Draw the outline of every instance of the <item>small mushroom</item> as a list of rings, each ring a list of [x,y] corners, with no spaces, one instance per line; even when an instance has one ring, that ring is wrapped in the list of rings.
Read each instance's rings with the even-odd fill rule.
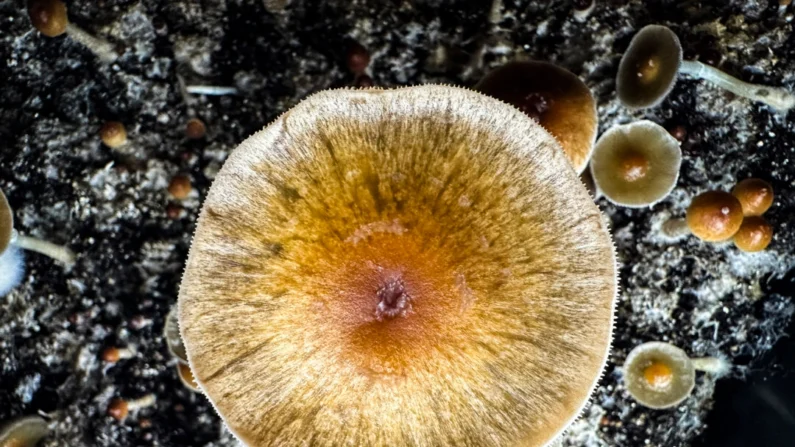
[[[602,135],[596,143],[590,164],[591,175],[598,190],[611,202],[621,206],[634,207],[650,206],[665,198],[675,186],[679,175],[682,157],[679,143],[662,127],[650,121],[642,120],[631,124],[614,126]]]
[[[108,404],[107,411],[108,415],[119,421],[125,420],[128,416],[130,412],[133,412],[143,408],[154,406],[156,402],[156,396],[153,394],[149,394],[137,399],[126,400],[119,398],[114,399]]]
[[[111,63],[119,57],[113,45],[106,41],[95,37],[68,21],[66,4],[60,0],[28,0],[28,12],[32,25],[47,37],[55,37],[65,33],[74,40],[82,44],[96,55],[102,62]]]
[[[104,123],[100,129],[99,134],[102,142],[108,147],[112,149],[117,149],[122,147],[128,143],[127,133],[125,127],[121,122],[115,121],[109,121]]]
[[[179,377],[184,386],[194,392],[202,392],[198,384],[190,367],[186,362],[178,361],[175,367],[177,371]]]
[[[761,216],[749,216],[744,218],[741,227],[733,237],[734,244],[741,250],[747,252],[755,252],[763,250],[770,244],[773,236],[773,227]]]
[[[740,201],[744,216],[760,216],[766,212],[772,204],[774,199],[774,194],[772,185],[764,180],[756,178],[749,178],[739,182],[732,190],[732,194]]]
[[[573,15],[575,19],[581,22],[586,20],[590,15],[595,8],[596,0],[573,0]]]
[[[74,264],[75,258],[74,253],[68,248],[32,237],[19,234],[13,227],[13,213],[4,193],[0,190],[0,261],[0,265],[8,268],[8,276],[0,282],[0,291],[6,288],[5,293],[18,283],[10,280],[13,278],[21,278],[22,260],[21,256],[15,249],[19,248],[34,251],[50,257],[68,266]],[[4,276],[7,271],[3,271]]]
[[[166,341],[168,349],[171,354],[182,362],[187,363],[187,356],[183,342],[180,334],[177,313],[177,306],[173,306],[166,316],[163,332],[163,336]]]
[[[204,138],[206,131],[206,127],[203,121],[197,118],[190,118],[186,124],[185,132],[188,139],[192,140],[196,140]]]
[[[348,70],[357,77],[364,74],[370,62],[370,55],[366,48],[357,42],[354,41],[349,44],[345,59]]]
[[[664,223],[662,229],[663,233],[670,237],[677,237],[691,233],[700,239],[709,242],[718,242],[730,239],[739,229],[743,221],[742,207],[738,199],[729,193],[718,191],[708,191],[697,196],[693,199],[687,210],[685,219],[672,219]]]
[[[168,186],[168,191],[172,197],[178,200],[183,200],[188,197],[192,190],[191,178],[186,175],[179,174],[172,177]]]
[[[708,372],[718,377],[722,376],[729,370],[730,366],[725,360],[715,357],[692,359],[681,349],[669,343],[661,342],[647,342],[636,347],[630,352],[623,366],[625,386],[630,395],[641,404],[651,409],[664,409],[678,405],[690,395],[695,385],[695,374],[696,370]]]
[[[696,61],[683,61],[681,44],[676,34],[667,27],[659,25],[648,25],[636,33],[620,62],[616,82],[617,96],[624,105],[634,108],[647,108],[660,104],[671,91],[680,73],[698,79],[702,79],[712,84],[725,89],[739,96],[767,104],[778,110],[786,110],[795,106],[795,96],[785,89],[751,84],[739,80],[709,65]]]
[[[129,348],[121,348],[112,346],[107,348],[102,351],[101,356],[102,360],[107,363],[114,364],[123,359],[128,359],[134,357],[136,352],[135,349]]]
[[[592,152],[597,132],[597,117],[595,101],[590,90],[577,76],[565,69],[550,63],[534,61],[517,61],[508,63],[488,73],[474,88],[479,91],[513,105],[536,121],[557,139],[577,173],[584,171]]]
[[[47,422],[42,418],[38,416],[26,416],[12,421],[4,425],[0,429],[0,446],[5,447],[35,447],[39,441],[49,434],[49,428]]]

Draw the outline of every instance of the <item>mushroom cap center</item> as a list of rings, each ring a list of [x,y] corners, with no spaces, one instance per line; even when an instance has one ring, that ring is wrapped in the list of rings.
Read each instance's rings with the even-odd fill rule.
[[[656,81],[660,73],[661,63],[658,56],[653,55],[642,61],[636,66],[636,72],[639,82],[644,85],[652,83]]]
[[[619,173],[624,180],[628,182],[635,182],[642,179],[647,175],[649,168],[649,159],[641,153],[636,151],[630,151],[621,158],[619,169]]]
[[[649,386],[655,389],[662,389],[667,388],[671,384],[673,377],[673,371],[668,365],[660,361],[656,360],[650,363],[643,371],[643,377]]]

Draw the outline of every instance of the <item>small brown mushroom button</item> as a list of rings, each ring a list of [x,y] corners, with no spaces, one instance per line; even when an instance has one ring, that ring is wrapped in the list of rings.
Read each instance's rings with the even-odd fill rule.
[[[749,216],[744,219],[740,228],[733,238],[734,244],[741,250],[747,252],[755,252],[763,250],[770,244],[773,236],[773,228],[762,216]]]
[[[107,408],[107,414],[115,419],[119,421],[124,421],[130,413],[140,409],[153,406],[156,402],[156,396],[153,394],[149,394],[140,398],[127,400],[126,399],[118,398],[112,399]]]
[[[180,174],[181,175],[175,175],[171,180],[168,187],[168,191],[174,198],[179,200],[183,200],[188,197],[188,196],[192,190],[191,180],[188,176]]]
[[[576,75],[558,66],[546,62],[530,61],[508,63],[490,72],[475,86],[476,90],[511,104],[535,120],[558,140],[576,172],[581,173],[586,167],[591,155],[596,137],[598,120],[595,102],[590,90]]]
[[[773,202],[774,198],[773,188],[771,184],[763,180],[756,178],[748,178],[740,182],[732,189],[732,193],[740,202],[745,216],[759,216],[765,213],[769,209]]]
[[[95,54],[102,61],[107,63],[116,61],[118,54],[112,44],[95,37],[68,21],[66,4],[60,0],[28,0],[28,14],[32,25],[44,35],[50,37],[55,37],[65,33],[73,40],[80,43]]]
[[[99,134],[102,142],[108,147],[112,149],[115,149],[120,147],[127,143],[127,133],[125,127],[121,122],[115,121],[109,121],[104,123],[100,129]]]
[[[187,138],[192,140],[196,140],[200,139],[204,137],[206,133],[206,127],[203,121],[197,118],[191,118],[186,124],[185,132]]]
[[[697,196],[693,199],[687,210],[686,217],[687,226],[694,235],[707,242],[717,242],[727,240],[733,236],[739,229],[743,221],[742,205],[732,194],[720,191],[708,191]]]

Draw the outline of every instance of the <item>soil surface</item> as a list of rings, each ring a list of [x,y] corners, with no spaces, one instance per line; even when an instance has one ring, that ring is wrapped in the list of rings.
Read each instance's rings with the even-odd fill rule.
[[[471,86],[489,70],[515,58],[556,62],[581,77],[597,97],[601,130],[643,118],[684,131],[682,176],[670,197],[650,208],[628,209],[597,200],[611,222],[621,265],[621,291],[611,361],[587,411],[562,440],[565,446],[689,446],[705,435],[716,380],[700,373],[692,396],[673,410],[649,410],[635,403],[624,390],[620,366],[633,346],[646,341],[667,340],[696,356],[720,356],[734,365],[727,380],[741,380],[754,371],[775,374],[777,366],[763,356],[784,335],[794,309],[795,286],[780,278],[795,265],[795,113],[778,112],[693,79],[681,78],[668,99],[656,108],[631,112],[614,95],[618,61],[636,31],[650,22],[670,26],[682,40],[685,58],[707,62],[743,80],[792,89],[795,83],[794,7],[780,8],[777,1],[598,0],[594,11],[582,21],[573,18],[574,1],[505,1],[501,3],[433,0],[402,1],[176,0],[68,0],[70,22],[114,44],[120,55],[113,64],[103,63],[70,36],[46,37],[31,27],[23,0],[0,0],[0,185],[12,206],[18,232],[69,246],[79,258],[69,270],[42,255],[26,251],[23,282],[0,301],[0,422],[41,413],[52,429],[42,446],[230,446],[235,444],[204,397],[183,387],[162,334],[165,316],[176,301],[180,278],[201,202],[223,161],[237,144],[313,91],[354,84],[344,58],[353,40],[365,46],[373,57],[367,72],[382,87],[434,83]],[[673,241],[660,237],[660,224],[671,217],[682,217],[692,196],[710,189],[730,190],[738,180],[754,176],[772,182],[777,198],[767,215],[776,237],[766,252],[741,253],[731,243],[708,244],[691,237]],[[106,410],[112,398],[133,399],[154,393],[157,403],[117,422]],[[113,150],[100,143],[98,128],[110,119],[126,124],[128,144]],[[215,96],[187,94],[186,84],[236,87],[237,95]],[[191,179],[191,191],[180,201],[168,192],[171,179],[181,173]],[[99,357],[111,345],[134,350],[133,356],[110,365]],[[184,125],[193,116],[207,123],[205,138],[187,140]]]

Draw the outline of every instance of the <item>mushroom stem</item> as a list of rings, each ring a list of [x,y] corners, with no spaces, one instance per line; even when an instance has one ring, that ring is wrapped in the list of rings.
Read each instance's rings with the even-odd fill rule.
[[[682,61],[679,72],[698,79],[702,79],[706,81],[740,96],[769,105],[774,108],[782,111],[787,110],[795,106],[795,96],[785,89],[753,84],[744,82],[716,68],[698,61]]]
[[[66,32],[71,38],[87,47],[90,50],[95,53],[100,60],[106,63],[113,63],[118,57],[118,56],[113,45],[105,40],[95,37],[77,26],[70,23],[66,27]]]
[[[236,95],[239,91],[234,87],[223,86],[201,85],[189,85],[185,87],[185,92],[192,94],[196,94],[216,96],[232,95]]]
[[[691,232],[688,226],[686,219],[682,218],[673,218],[663,223],[661,230],[662,230],[663,234],[671,238],[677,238],[691,234]]]
[[[702,358],[695,358],[691,359],[693,366],[696,370],[708,373],[717,377],[722,377],[731,370],[731,364],[723,358],[715,357],[704,357]]]
[[[65,247],[32,237],[16,234],[13,240],[13,244],[21,248],[37,252],[50,257],[68,266],[73,265],[75,261],[75,255],[71,250]]]

